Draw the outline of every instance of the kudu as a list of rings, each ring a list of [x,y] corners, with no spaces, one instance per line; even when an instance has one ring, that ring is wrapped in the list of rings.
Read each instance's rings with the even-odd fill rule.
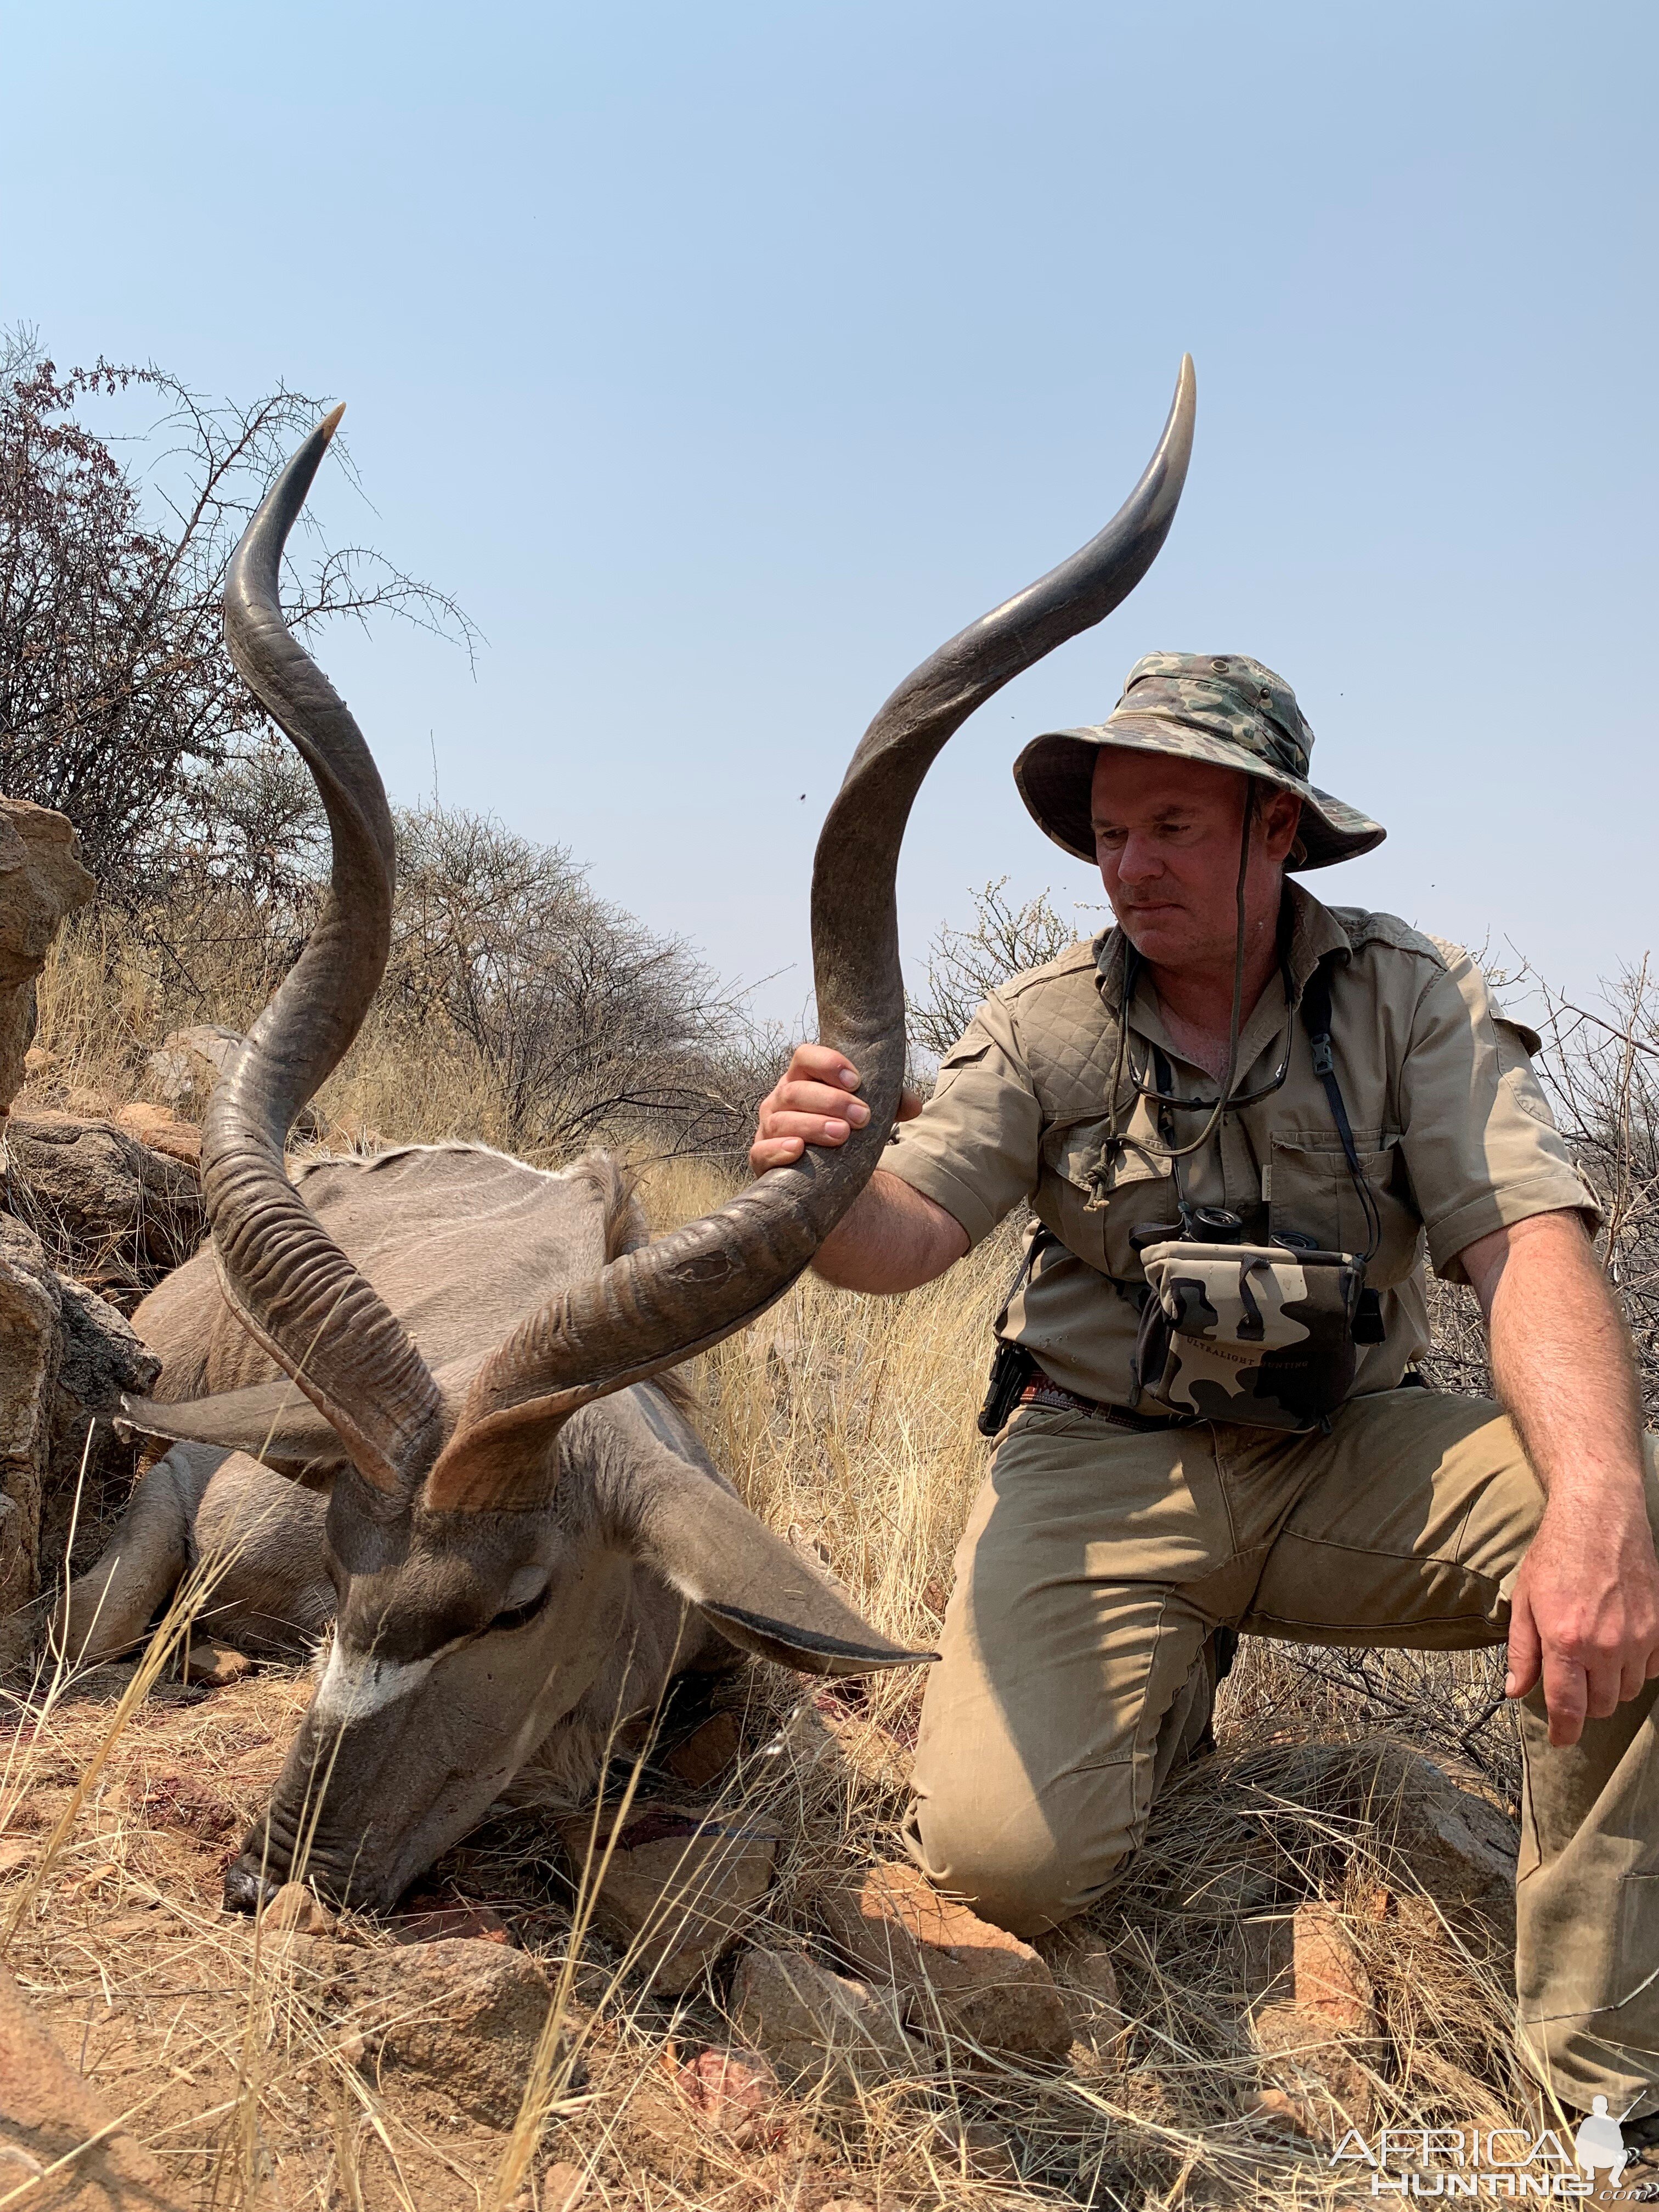
[[[252,1567],[226,1601],[246,1626],[263,1613],[313,1626],[333,1610],[332,1649],[270,1805],[227,1877],[227,1902],[246,1907],[297,1865],[323,1888],[370,1907],[386,1905],[566,1729],[600,1737],[611,1714],[653,1700],[671,1671],[748,1652],[812,1673],[854,1674],[927,1657],[887,1643],[738,1500],[658,1376],[750,1323],[795,1280],[877,1166],[896,1112],[906,1054],[894,878],[908,812],[927,769],[961,721],[1012,678],[1115,607],[1146,573],[1171,525],[1191,450],[1195,381],[1185,360],[1161,442],[1121,513],[1081,551],[944,645],[896,690],[867,730],[824,823],[813,865],[811,922],[820,1034],[860,1067],[871,1119],[842,1146],[771,1171],[711,1214],[653,1243],[632,1229],[600,1166],[549,1176],[479,1147],[410,1147],[377,1159],[319,1164],[290,1182],[283,1148],[294,1117],[342,1059],[368,1011],[389,952],[394,836],[381,781],[353,717],[282,620],[280,556],[338,418],[337,409],[294,454],[234,555],[225,595],[226,639],[240,673],[306,760],[325,805],[333,854],[327,902],[304,951],[211,1096],[203,1137],[204,1183],[213,1244],[146,1300],[137,1326],[164,1359],[163,1401],[128,1401],[132,1428],[176,1443],[134,1505],[125,1584],[112,1553],[71,1596],[70,1638],[136,1633],[184,1557],[184,1523],[244,1524]],[[264,1467],[327,1493],[272,1516]]]

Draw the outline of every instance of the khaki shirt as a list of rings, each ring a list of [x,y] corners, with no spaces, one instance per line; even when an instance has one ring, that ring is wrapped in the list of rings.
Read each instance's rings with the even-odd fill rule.
[[[1362,1166],[1382,1223],[1367,1280],[1381,1292],[1385,1340],[1360,1350],[1355,1395],[1392,1389],[1429,1345],[1424,1246],[1441,1276],[1462,1282],[1461,1251],[1491,1231],[1547,1211],[1577,1211],[1594,1231],[1600,1211],[1559,1133],[1530,1063],[1538,1038],[1500,1013],[1469,956],[1387,915],[1325,907],[1294,881],[1288,885],[1286,975],[1269,984],[1241,1035],[1238,1094],[1268,1085],[1288,1053],[1285,1081],[1258,1103],[1226,1114],[1215,1138],[1175,1169],[1190,1204],[1226,1206],[1243,1215],[1248,1242],[1291,1229],[1332,1249],[1364,1252],[1370,1237],[1297,1006],[1315,967],[1329,952],[1334,1066]],[[918,1118],[900,1127],[881,1164],[945,1208],[975,1243],[1023,1200],[1048,1230],[1025,1285],[1012,1299],[1003,1334],[1027,1347],[1055,1382],[1090,1398],[1127,1405],[1143,1273],[1128,1237],[1136,1227],[1179,1219],[1171,1164],[1146,1146],[1159,1141],[1156,1109],[1141,1096],[1121,1124],[1127,1143],[1100,1175],[1118,1039],[1123,941],[1115,928],[998,989],[941,1063],[936,1089]],[[1155,1088],[1152,1047],[1165,1054],[1178,1097],[1215,1099],[1217,1083],[1176,1052],[1144,975],[1128,1011],[1130,1073]],[[1173,1114],[1176,1144],[1197,1137],[1207,1109]]]

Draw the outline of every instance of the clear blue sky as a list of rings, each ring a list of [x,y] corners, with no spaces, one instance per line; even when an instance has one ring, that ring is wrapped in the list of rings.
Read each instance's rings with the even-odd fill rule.
[[[1130,662],[1150,647],[1252,652],[1291,679],[1319,736],[1315,776],[1390,825],[1379,854],[1312,880],[1326,896],[1390,908],[1438,933],[1516,947],[1578,989],[1655,943],[1655,91],[1659,12],[1649,4],[738,4],[209,7],[8,7],[0,319],[33,322],[57,360],[154,357],[201,388],[248,397],[277,380],[350,403],[347,425],[374,514],[335,485],[331,518],[458,595],[488,640],[477,666],[397,627],[324,647],[399,798],[439,789],[590,860],[599,888],[750,979],[785,967],[760,1003],[786,1018],[806,994],[805,883],[816,826],[861,728],[897,678],[945,636],[1073,550],[1115,508],[1152,447],[1183,349],[1199,369],[1198,438],[1185,502],[1160,563],[1122,611],[1002,695],[953,741],[914,817],[900,891],[908,953],[988,877],[1087,900],[1091,883],[1027,823],[1007,770],[1029,733],[1107,713]]]

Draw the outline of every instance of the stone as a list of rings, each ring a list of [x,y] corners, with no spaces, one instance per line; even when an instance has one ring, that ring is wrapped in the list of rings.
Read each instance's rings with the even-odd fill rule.
[[[50,1489],[71,1494],[84,1469],[89,1484],[132,1474],[131,1445],[118,1436],[112,1424],[124,1394],[147,1395],[159,1377],[162,1362],[148,1350],[122,1313],[97,1293],[70,1278],[60,1278],[61,1358],[52,1401],[48,1474]]]
[[[1304,2009],[1317,2015],[1334,2032],[1370,2036],[1378,2032],[1373,1985],[1352,1938],[1335,1906],[1314,1899],[1297,1907],[1291,1918],[1293,2002]]]
[[[24,1080],[26,1057],[33,1042],[36,1024],[35,981],[62,921],[92,898],[96,884],[82,864],[78,836],[65,816],[24,800],[0,798],[0,1152],[3,1152],[3,1116]]]
[[[735,1765],[742,1743],[738,1716],[724,1710],[714,1713],[665,1753],[661,1764],[680,1781],[693,1789],[705,1789]]]
[[[182,1676],[186,1683],[216,1688],[224,1687],[256,1672],[256,1662],[247,1655],[208,1638],[193,1634],[182,1655]]]
[[[631,1961],[642,1968],[653,1993],[679,1996],[697,1981],[743,1936],[772,1880],[779,1840],[778,1831],[768,1823],[743,1815],[719,1816],[665,1803],[633,1809],[605,1862],[606,1827],[602,1820],[592,1856],[592,1875],[604,1866],[594,1909],[594,1922],[602,1930],[626,1945]],[[580,1881],[586,1882],[592,1820],[585,1814],[560,1821],[559,1832]]]
[[[938,1893],[915,1867],[899,1862],[873,1869],[858,1889],[830,1890],[819,1899],[832,1938],[842,1954],[866,1975],[896,1990],[907,2027],[926,2035],[943,2027],[989,2050],[1053,2060],[1065,2057],[1073,2040],[1071,2023],[1048,1967],[1033,1948]]]
[[[135,1299],[193,1254],[206,1236],[206,1221],[198,1177],[178,1160],[154,1151],[109,1121],[46,1112],[11,1117],[8,1130],[9,1163],[5,1188],[6,1207],[37,1233],[54,1267],[112,1298]]]
[[[152,1150],[173,1158],[199,1175],[201,1160],[201,1132],[198,1127],[178,1118],[166,1107],[142,1100],[118,1106],[114,1116],[115,1124]]]
[[[14,1621],[40,1588],[40,1522],[51,1455],[53,1399],[63,1360],[63,1287],[37,1237],[11,1216],[0,1213],[0,1620]],[[21,1644],[7,1656],[21,1656]]]
[[[412,1947],[368,1952],[325,1946],[336,1965],[327,1991],[327,2005],[356,2039],[359,2063],[368,2071],[395,2066],[445,2088],[462,2108],[492,2127],[513,2124],[554,1995],[542,1968],[526,1954],[490,1942],[448,1938]]]
[[[1246,2108],[1246,2118],[1280,2133],[1290,2134],[1306,2140],[1315,2139],[1316,2132],[1299,2103],[1282,2089],[1268,2088],[1255,2097]]]
[[[462,1900],[439,1900],[418,1902],[386,1923],[394,1942],[404,1944],[425,1943],[456,1936],[507,1946],[513,1940],[507,1923],[494,1909]]]
[[[999,2184],[1017,2184],[1021,2179],[1017,2159],[1004,2133],[994,2124],[981,2121],[965,2121],[951,2112],[937,2116],[932,2132],[945,2157],[969,2177]]]
[[[292,1932],[331,1940],[338,1931],[337,1917],[303,1883],[290,1881],[282,1885],[260,1911],[258,1919],[262,1928],[274,1933]]]
[[[790,2087],[823,2085],[844,2092],[917,2071],[919,2058],[890,2005],[865,1982],[837,1974],[803,1954],[757,1948],[744,1952],[734,1972],[731,1995],[733,2021],[747,2044],[763,2054]]]
[[[763,2058],[748,2051],[708,2049],[679,2069],[675,2085],[696,2120],[709,2130],[721,2134],[738,2146],[764,2145],[775,2141],[783,2131],[774,2116],[780,2084]]]
[[[92,2086],[70,2064],[9,1973],[0,1968],[0,2195],[27,2190],[21,2203],[45,2212],[177,2212],[184,2198],[174,2192],[155,2159],[123,2128],[112,2125],[114,2116]]]
[[[1461,1938],[1498,1957],[1512,1949],[1515,1932],[1514,1886],[1519,1830],[1474,1775],[1461,1780],[1452,1765],[1397,1744],[1302,1746],[1278,1784],[1286,1796],[1320,1808],[1322,1815],[1366,1823],[1373,1848],[1389,1870],[1389,1887],[1402,1906],[1415,1891],[1455,1924]]]
[[[540,2212],[574,2212],[587,2193],[589,2177],[586,2170],[562,2160],[549,2166],[541,2177]]]
[[[172,1031],[146,1060],[145,1083],[165,1107],[200,1119],[213,1089],[232,1054],[240,1048],[244,1040],[240,1033],[219,1024],[198,1024]]]
[[[1470,1789],[1462,1788],[1440,1766],[1417,1753],[1401,1753],[1396,1769],[1379,1775],[1378,1797],[1387,1797],[1371,1809],[1417,1886],[1440,1908],[1466,1928],[1470,1916],[1489,1927],[1499,1951],[1512,1948],[1515,1929],[1515,1885],[1519,1839],[1516,1826],[1498,1807]]]
[[[1104,1940],[1085,1922],[1073,1921],[1038,1939],[1036,1948],[1050,1969],[1072,2027],[1073,2037],[1096,2061],[1115,2064],[1123,2057],[1131,2026],[1123,2010],[1115,1967]]]
[[[1340,1911],[1328,1903],[1310,1899],[1289,1914],[1246,1923],[1244,1932],[1245,1977],[1249,2021],[1257,2045],[1278,2078],[1273,2088],[1305,2121],[1312,2095],[1322,2093],[1336,2104],[1348,2124],[1365,2130],[1371,2123],[1373,2102],[1366,2062],[1376,2058],[1379,2023],[1371,1980]]]
[[[1257,2008],[1251,2017],[1255,2039],[1277,2087],[1304,2118],[1310,2132],[1321,2132],[1306,2116],[1327,2098],[1336,2108],[1344,2128],[1353,2127],[1368,2133],[1374,2118],[1373,2098],[1364,2051],[1338,2039],[1318,2014],[1295,2003],[1267,2003]]]

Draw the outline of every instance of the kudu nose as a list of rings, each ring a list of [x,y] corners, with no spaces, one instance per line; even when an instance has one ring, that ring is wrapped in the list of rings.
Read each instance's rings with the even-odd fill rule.
[[[253,1916],[274,1897],[282,1885],[254,1862],[244,1857],[233,1863],[224,1877],[222,1902],[225,1911]]]

